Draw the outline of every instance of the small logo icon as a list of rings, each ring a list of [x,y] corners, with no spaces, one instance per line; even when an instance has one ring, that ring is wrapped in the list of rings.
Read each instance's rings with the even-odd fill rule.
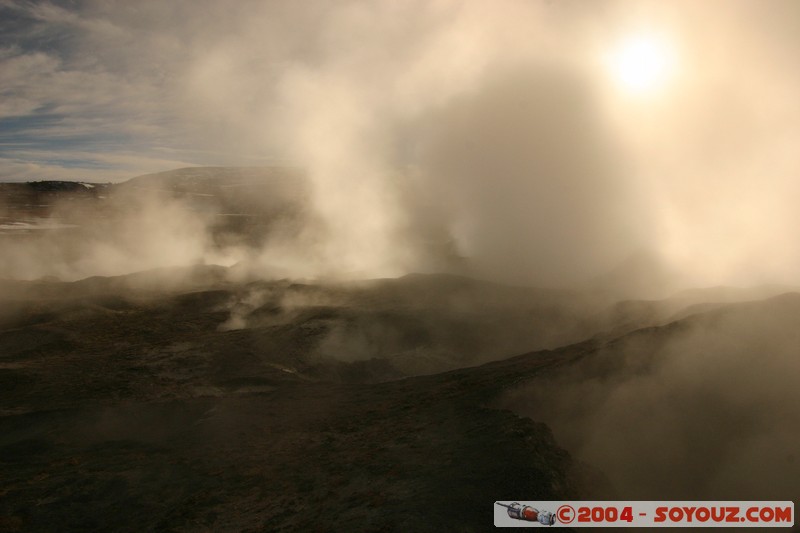
[[[549,526],[554,525],[556,518],[553,512],[545,511],[541,511],[535,508],[515,502],[507,504],[496,502],[496,504],[506,508],[509,516],[514,519],[533,522],[539,522],[540,524]]]
[[[574,520],[575,516],[575,511],[573,507],[569,505],[562,505],[557,509],[556,515],[559,521],[563,524],[569,524]]]

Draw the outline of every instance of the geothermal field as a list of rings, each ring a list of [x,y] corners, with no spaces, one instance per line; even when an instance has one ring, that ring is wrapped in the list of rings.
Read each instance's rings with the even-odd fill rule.
[[[493,530],[498,516],[515,525],[545,526],[515,519],[511,502],[790,502],[800,498],[800,98],[800,4],[791,0],[666,2],[645,0],[237,1],[0,0],[0,532],[273,532],[473,532]]]
[[[3,462],[2,527],[11,531],[80,530],[485,530],[494,497],[521,494],[532,500],[582,499],[777,499],[798,489],[797,418],[800,412],[795,376],[800,330],[800,293],[783,286],[686,290],[661,299],[621,299],[612,288],[540,289],[499,284],[455,274],[412,274],[391,278],[317,281],[258,276],[239,263],[227,267],[207,264],[156,268],[128,274],[63,281],[52,275],[30,280],[2,280],[0,325],[0,442]],[[270,225],[296,226],[302,176],[277,169],[193,169],[140,178],[116,185],[45,182],[2,185],[8,200],[3,226],[4,268],[67,245],[81,251],[71,262],[46,267],[78,268],[84,256],[113,246],[147,209],[125,210],[140,201],[173,208],[175,219],[196,214],[214,221],[207,238],[241,242],[270,234]],[[243,188],[280,186],[285,199],[253,209],[223,195],[232,182]],[[80,206],[80,218],[51,217],[51,206]],[[154,247],[160,230],[149,236],[135,230],[127,237]]]

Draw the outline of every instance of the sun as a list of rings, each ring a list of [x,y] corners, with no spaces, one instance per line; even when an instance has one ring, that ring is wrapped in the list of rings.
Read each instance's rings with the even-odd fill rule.
[[[654,92],[664,87],[673,72],[675,60],[674,52],[669,42],[662,37],[652,34],[634,34],[620,41],[608,56],[608,63],[613,79],[619,87],[627,92],[635,94],[645,94]]]

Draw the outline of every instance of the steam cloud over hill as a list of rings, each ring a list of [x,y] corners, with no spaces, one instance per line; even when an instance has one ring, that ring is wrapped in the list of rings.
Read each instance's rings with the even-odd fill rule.
[[[98,181],[136,175],[135,169],[180,167],[212,160],[263,165],[259,155],[306,168],[314,223],[303,234],[303,247],[270,249],[273,262],[306,266],[306,275],[389,275],[442,268],[419,243],[432,239],[450,241],[454,255],[470,258],[472,273],[500,281],[561,286],[582,282],[637,254],[650,255],[693,285],[792,283],[800,265],[798,244],[786,229],[796,226],[797,160],[798,79],[789,50],[797,48],[796,5],[792,2],[707,2],[697,5],[645,3],[630,11],[625,2],[574,3],[505,2],[492,6],[461,2],[353,2],[294,5],[245,1],[229,6],[208,0],[199,2],[141,3],[6,3],[9,37],[21,44],[7,48],[2,60],[12,96],[3,114],[40,120],[36,139],[52,139],[69,127],[90,139],[102,132],[80,113],[90,108],[110,118],[130,117],[125,133],[141,144],[138,157],[66,154],[49,158],[97,158],[114,172],[87,171],[82,179]],[[669,87],[650,96],[628,97],[615,90],[602,61],[628,27],[673,36],[676,67]],[[19,179],[75,175],[81,163],[24,165],[35,153],[4,149],[5,176]],[[43,36],[53,34],[68,44],[57,52],[47,47]],[[200,255],[195,245],[183,250],[189,263]],[[191,155],[188,145],[207,151],[205,156]],[[169,217],[159,227],[175,225]]]

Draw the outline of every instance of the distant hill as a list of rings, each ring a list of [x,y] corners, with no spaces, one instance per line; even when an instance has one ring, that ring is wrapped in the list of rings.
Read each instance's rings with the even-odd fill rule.
[[[108,194],[111,184],[67,181],[35,181],[27,182],[0,183],[0,226],[2,231],[24,222],[28,222],[32,219],[46,219],[50,217],[55,205],[62,202],[80,202],[82,206],[88,203],[92,203]]]
[[[149,201],[150,196],[180,200],[184,207],[204,215],[209,222],[208,228],[218,244],[260,244],[279,222],[286,230],[286,224],[302,223],[303,213],[308,203],[308,182],[302,170],[288,167],[189,167],[135,177],[123,183],[95,183],[72,181],[42,181],[23,183],[0,183],[0,233],[9,235],[30,234],[34,230],[49,229],[55,226],[43,222],[56,220],[77,227],[84,225],[87,220],[109,219],[118,215],[124,207]]]
[[[304,197],[307,192],[307,183],[304,172],[300,168],[288,167],[189,167],[139,176],[117,185],[119,190],[142,189],[166,190],[179,195],[192,196],[214,196],[223,204],[232,204],[251,207],[284,202],[296,202]]]
[[[33,181],[26,182],[0,183],[0,194],[7,195],[16,195],[27,196],[50,193],[93,193],[107,189],[113,185],[109,183],[98,183],[67,181]]]
[[[191,197],[195,199],[215,197],[220,205],[232,207],[238,214],[237,208],[245,207],[251,210],[285,203],[298,203],[307,193],[307,181],[302,170],[294,167],[188,167],[163,172],[141,175],[120,183],[100,183],[77,181],[40,181],[0,183],[0,200],[17,207],[34,206],[46,207],[61,198],[74,196],[93,197],[100,195],[129,193],[133,191],[146,190],[168,192],[179,197]]]

